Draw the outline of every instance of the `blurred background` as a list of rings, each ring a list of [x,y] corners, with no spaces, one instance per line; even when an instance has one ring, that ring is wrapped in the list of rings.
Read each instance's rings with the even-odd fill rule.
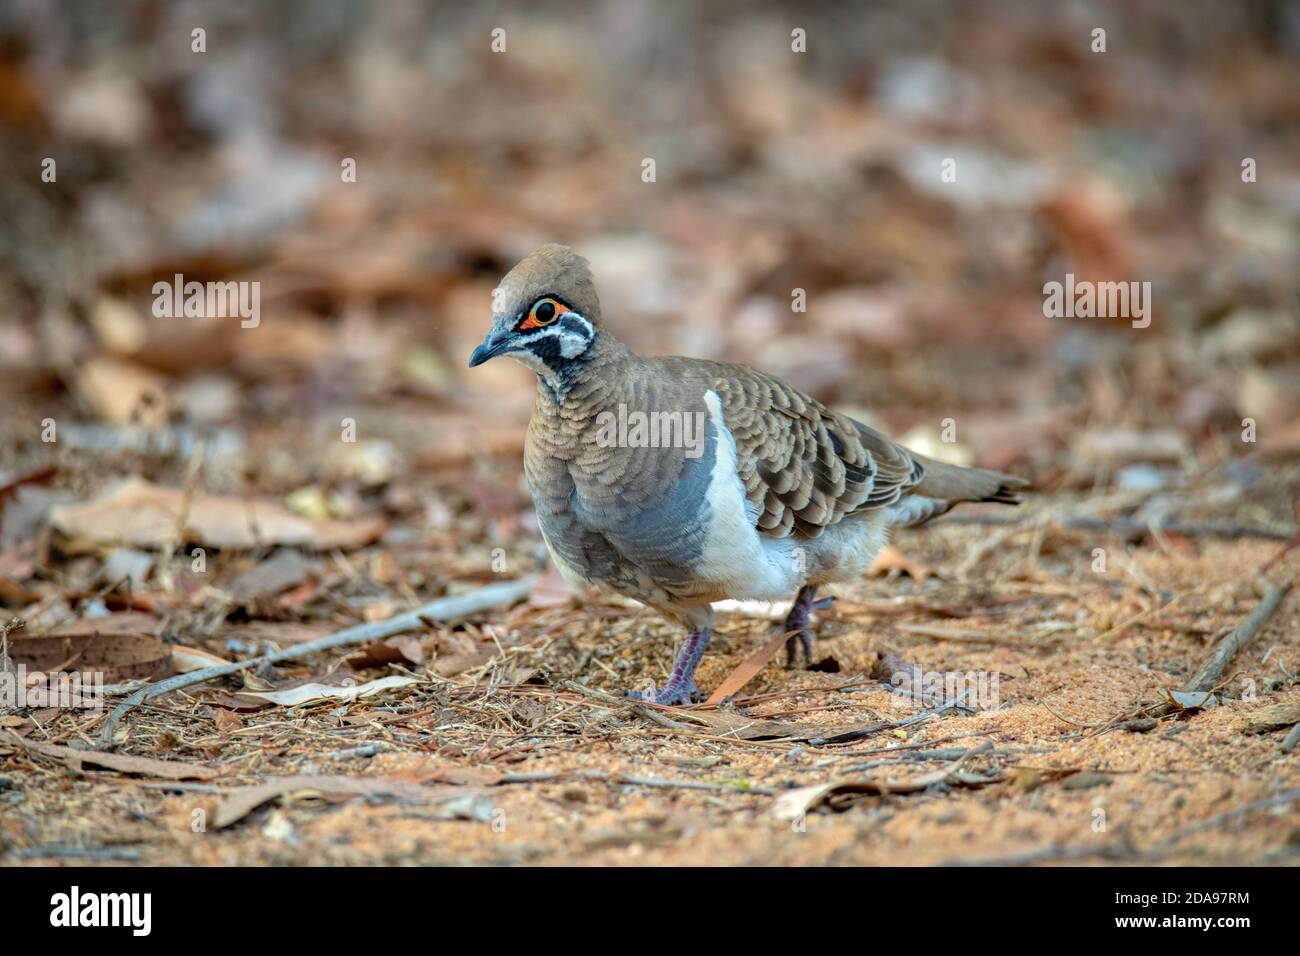
[[[1300,446],[1300,70],[1300,2],[662,4],[629,0],[589,3],[122,2],[110,4],[4,0],[0,15],[0,481],[10,500],[0,545],[11,548],[42,530],[50,509],[124,477],[274,499],[312,519],[384,518],[387,544],[453,542],[472,569],[487,573],[486,547],[507,543],[535,561],[537,537],[520,479],[519,454],[533,389],[530,373],[505,362],[469,372],[464,361],[489,324],[491,290],[502,273],[541,242],[566,241],[592,260],[609,327],[637,349],[753,363],[931,453],[1018,471],[1067,499],[1130,492],[1171,516],[1286,524]],[[1151,282],[1151,323],[1044,316],[1044,284],[1070,273],[1080,280]],[[260,282],[261,321],[153,317],[153,286],[184,279]],[[946,418],[956,422],[956,444],[938,442]]]
[[[205,763],[194,776],[255,785],[272,773],[406,773],[411,780],[495,785],[505,767],[538,775],[491,798],[509,811],[511,834],[480,828],[400,805],[289,803],[207,837],[192,833],[193,795],[41,769],[20,739],[87,744],[104,729],[66,707],[0,714],[0,823],[0,858],[166,862],[935,862],[1027,851],[1022,860],[1294,863],[1300,832],[1278,797],[1296,777],[1274,731],[1295,722],[1300,616],[1293,598],[1223,677],[1222,706],[1187,719],[1205,696],[1166,721],[1116,721],[1183,685],[1209,646],[1261,607],[1257,569],[1293,577],[1277,546],[1294,534],[1300,446],[1300,0],[1053,2],[425,3],[0,0],[0,670],[95,670],[110,685],[254,657],[508,578],[543,573],[500,606],[345,651],[295,657],[137,707],[112,732],[119,753]],[[574,596],[548,567],[520,464],[534,381],[511,361],[465,367],[490,322],[492,288],[518,259],[546,241],[568,242],[592,261],[608,327],[636,349],[755,364],[931,455],[1014,471],[1038,487],[1020,509],[968,506],[896,541],[820,622],[815,669],[763,666],[723,708],[694,710],[708,737],[651,727],[560,682],[616,692],[665,680],[679,628],[615,596]],[[770,817],[772,795],[879,765],[843,763],[889,739],[919,761],[975,760],[999,787],[874,797],[795,829]],[[888,679],[909,669],[1001,676],[997,716],[950,714],[839,748],[785,745],[890,724],[902,711]],[[1149,282],[1149,322],[1045,316],[1045,284]],[[257,319],[155,316],[155,286],[183,282],[257,284]],[[773,643],[765,608],[722,614],[699,683],[712,691]],[[345,704],[332,693],[290,710],[256,694],[386,675],[404,686]],[[575,768],[691,779],[692,792],[556,777]],[[997,751],[915,748],[996,733]],[[1113,835],[1098,835],[1094,814],[1110,794]],[[1250,719],[1289,702],[1290,718],[1252,725]]]

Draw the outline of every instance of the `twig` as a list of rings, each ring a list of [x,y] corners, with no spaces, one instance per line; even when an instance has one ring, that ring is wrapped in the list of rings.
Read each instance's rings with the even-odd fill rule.
[[[887,721],[860,729],[825,738],[811,738],[806,742],[812,746],[823,746],[829,744],[847,743],[885,731],[905,727],[928,719],[951,709],[959,709],[965,707],[963,702],[970,690],[969,687],[953,700],[899,721]]]
[[[1001,732],[998,728],[970,733],[940,738],[932,741],[922,741],[911,744],[879,748],[863,751],[839,751],[829,760],[853,756],[867,756],[920,750],[934,747],[938,744],[971,737],[987,736]]]
[[[1293,495],[1291,501],[1292,510],[1297,526],[1297,532],[1287,540],[1275,555],[1266,562],[1260,569],[1260,574],[1264,575],[1289,552],[1300,545],[1300,495]]]
[[[1264,589],[1263,598],[1247,618],[1235,629],[1219,642],[1183,688],[1183,693],[1208,693],[1219,685],[1223,671],[1240,650],[1254,638],[1277,609],[1290,585],[1280,587],[1267,579],[1259,577]],[[1175,708],[1167,702],[1157,706],[1152,716],[1164,716],[1173,712]]]
[[[23,629],[26,621],[18,617],[14,617],[7,623],[0,626],[0,673],[12,673],[14,669],[8,650],[8,640],[10,633]]]
[[[334,759],[367,758],[376,756],[380,751],[380,742],[372,742],[357,747],[333,751],[329,751],[313,756],[323,759]]]
[[[504,784],[523,784],[571,779],[584,779],[604,781],[619,784],[661,788],[718,791],[764,795],[775,795],[777,790],[765,787],[744,787],[731,784],[694,781],[682,781],[656,777],[645,777],[595,770],[577,770],[573,771],[545,771],[526,773],[507,774],[500,782]]]
[[[627,708],[661,726],[677,730],[693,730],[690,726],[670,719],[641,704],[630,698],[619,698],[601,691],[586,687],[568,679],[557,682],[557,687],[588,697],[612,707]]]
[[[955,576],[960,581],[966,580],[972,570],[982,561],[985,556],[995,550],[1020,533],[1033,527],[1033,520],[1022,523],[1007,523],[1011,525],[1004,531],[988,538],[973,547],[962,562],[956,569]]]
[[[1186,594],[1178,594],[1162,605],[1158,606],[1154,605],[1096,635],[1094,639],[1098,640],[1102,638],[1114,638],[1135,625],[1153,617],[1158,617],[1179,602]]]
[[[379,621],[354,626],[324,637],[265,655],[230,664],[216,665],[173,677],[140,689],[120,704],[109,716],[99,735],[98,745],[100,749],[111,747],[116,723],[127,711],[144,702],[162,696],[175,690],[265,664],[303,657],[319,651],[365,643],[424,627],[426,619],[446,620],[514,602],[529,593],[535,581],[534,575],[522,579],[492,584],[469,593],[438,599],[419,608]]]
[[[11,852],[11,857],[16,860],[43,859],[68,859],[102,861],[118,861],[135,862],[142,859],[142,853],[139,849],[118,846],[106,847],[81,847],[62,845],[46,845],[20,848]]]
[[[1051,638],[1041,641],[1028,640],[969,629],[962,630],[922,624],[898,624],[895,629],[904,633],[942,641],[985,644],[1023,648],[1042,649],[1060,643],[1061,638]]]
[[[1096,858],[1113,861],[1127,860],[1139,855],[1132,848],[1119,843],[1111,843],[1095,847],[1085,846],[1065,846],[1055,845],[1040,849],[994,857],[944,860],[935,865],[943,867],[996,867],[1025,866],[1053,862],[1073,862]]]
[[[1153,530],[1191,537],[1216,537],[1232,539],[1251,538],[1285,541],[1292,537],[1292,532],[1281,529],[1221,522],[1190,522],[1168,521],[1154,524],[1127,517],[1108,520],[1089,516],[1060,516],[1052,519],[1051,524],[1063,528],[1074,530],[1110,532],[1125,537],[1147,537]],[[1011,519],[994,515],[979,515],[954,513],[939,520],[933,524],[969,524],[991,526],[1013,526],[1026,531],[1033,523],[1022,519]]]
[[[1278,552],[1257,570],[1255,580],[1257,589],[1262,589],[1261,601],[1242,623],[1218,642],[1212,652],[1204,660],[1183,689],[1183,693],[1208,693],[1220,687],[1223,671],[1238,652],[1256,636],[1280,605],[1283,598],[1292,586],[1293,581],[1290,577],[1281,585],[1275,584],[1264,574],[1300,544],[1300,531],[1287,539]],[[1148,715],[1159,717],[1167,716],[1177,709],[1171,701],[1156,706]],[[1300,525],[1300,498],[1292,497],[1292,509]]]
[[[1288,734],[1282,745],[1282,752],[1287,753],[1292,751],[1300,741],[1300,723],[1296,723]]]
[[[1184,828],[1158,843],[1157,847],[1169,847],[1188,836],[1229,823],[1236,822],[1255,812],[1289,804],[1300,799],[1300,788],[1293,788],[1253,802]]]

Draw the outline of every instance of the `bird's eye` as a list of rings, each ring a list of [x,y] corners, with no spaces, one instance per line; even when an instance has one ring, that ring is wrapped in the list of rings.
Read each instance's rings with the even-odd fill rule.
[[[519,326],[520,330],[546,327],[553,323],[565,312],[569,311],[565,306],[554,299],[549,297],[544,297],[535,302],[531,309],[527,318]]]

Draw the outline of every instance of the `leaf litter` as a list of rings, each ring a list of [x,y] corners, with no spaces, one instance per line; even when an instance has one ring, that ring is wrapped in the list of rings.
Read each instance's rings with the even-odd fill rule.
[[[39,705],[0,712],[0,863],[51,862],[64,850],[145,864],[651,863],[757,864],[1115,861],[1296,864],[1300,643],[1293,538],[1300,343],[1294,312],[1296,143],[1285,136],[1294,66],[1229,12],[1169,8],[1154,34],[1211,28],[1257,54],[1223,65],[1144,45],[1150,77],[1184,87],[1227,123],[1229,139],[1268,151],[1267,176],[1247,185],[1205,134],[1201,111],[1178,111],[1131,76],[1062,57],[1077,29],[988,7],[962,14],[974,71],[930,47],[905,52],[871,18],[822,13],[813,36],[842,38],[855,52],[801,74],[724,16],[686,15],[713,63],[707,85],[682,68],[628,89],[624,79],[678,40],[678,21],[645,25],[671,43],[629,47],[616,72],[588,57],[589,84],[522,61],[509,83],[464,53],[483,27],[377,13],[360,56],[338,55],[311,16],[285,18],[314,82],[297,82],[257,28],[208,55],[213,83],[247,90],[249,56],[267,64],[266,123],[212,116],[203,92],[158,100],[176,79],[149,51],[153,29],[117,31],[143,76],[96,116],[63,103],[64,84],[32,80],[45,58],[20,55],[50,34],[44,26],[0,54],[0,101],[13,105],[8,157],[36,169],[51,131],[77,141],[94,181],[61,168],[57,191],[0,175],[0,205],[16,211],[20,247],[0,252],[0,601],[5,613],[0,679],[35,666],[69,674],[89,663],[112,679],[102,711]],[[620,692],[665,678],[679,633],[629,601],[573,590],[549,572],[519,464],[532,390],[527,373],[500,362],[466,373],[499,274],[538,241],[567,237],[592,258],[609,320],[641,351],[700,355],[760,366],[932,455],[1025,473],[1039,490],[1018,513],[972,506],[896,538],[871,575],[839,588],[836,608],[817,616],[818,656],[838,672],[783,668],[778,607],[732,606],[698,674],[710,700],[683,709],[637,706]],[[1043,316],[1045,273],[1110,280],[1166,276],[1151,328]],[[177,271],[263,282],[262,324],[154,318],[150,284]],[[685,162],[652,200],[611,173],[639,152],[627,120],[679,95],[693,103],[689,133],[665,124],[655,136]],[[930,699],[899,678],[911,673],[997,677],[984,706]],[[390,39],[424,28],[431,58],[468,71],[454,90],[404,63]],[[514,580],[513,595],[378,633],[363,628]],[[341,140],[389,144],[341,193],[327,170]],[[963,180],[949,185],[916,171],[957,144]],[[364,89],[366,107],[322,114],[320,89]],[[558,54],[591,48],[583,23],[550,25]],[[1072,91],[1041,138],[1043,91]],[[970,90],[972,104],[936,102],[936,89]],[[791,311],[790,288],[808,291],[808,311]],[[76,46],[86,61],[129,54]]]

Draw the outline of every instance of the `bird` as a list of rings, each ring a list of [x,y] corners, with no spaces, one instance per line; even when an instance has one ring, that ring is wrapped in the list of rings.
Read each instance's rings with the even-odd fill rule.
[[[577,587],[598,586],[630,597],[684,627],[686,634],[663,686],[625,694],[666,707],[689,704],[701,696],[694,675],[712,636],[714,603],[728,599],[777,601],[795,595],[785,625],[789,665],[812,657],[811,613],[828,605],[817,597],[818,588],[864,575],[894,528],[921,524],[963,502],[1016,503],[1026,480],[996,471],[963,467],[925,457],[801,392],[777,377],[748,367],[687,357],[637,355],[606,326],[589,262],[564,244],[544,244],[509,270],[494,291],[491,327],[468,361],[471,368],[504,355],[536,372],[536,395],[524,447],[524,474],[544,543],[561,574]]]

